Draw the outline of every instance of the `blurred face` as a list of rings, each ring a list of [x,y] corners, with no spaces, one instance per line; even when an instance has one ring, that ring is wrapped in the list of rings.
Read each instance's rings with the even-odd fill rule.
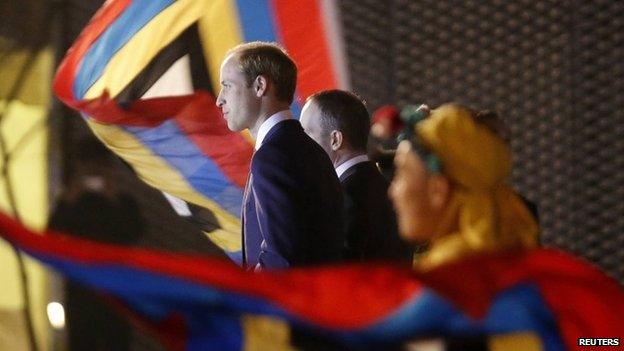
[[[399,231],[404,240],[415,242],[424,242],[436,235],[436,226],[442,214],[442,209],[434,199],[434,187],[431,182],[433,181],[426,168],[424,163],[412,149],[411,144],[404,140],[398,147],[395,158],[395,164],[396,170],[394,178],[389,189],[389,195],[394,205],[397,215]]]
[[[233,54],[227,57],[221,66],[220,77],[221,89],[217,97],[216,104],[220,108],[230,130],[235,131],[240,131],[252,127],[258,118],[260,109],[261,96],[258,96],[255,82],[248,86],[245,76],[238,66],[238,58]]]
[[[300,122],[306,133],[309,136],[320,145],[331,158],[332,152],[330,144],[330,134],[323,131],[321,124],[321,112],[313,100],[309,100],[304,106],[301,113]]]
[[[391,123],[393,123],[388,119],[382,119],[379,121],[374,123],[371,127],[371,134],[375,137],[381,139],[387,139],[392,138],[392,127]]]

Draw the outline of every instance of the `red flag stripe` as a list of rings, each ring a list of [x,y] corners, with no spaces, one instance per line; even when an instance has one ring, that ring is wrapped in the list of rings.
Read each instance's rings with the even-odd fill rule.
[[[319,2],[315,0],[292,1],[288,0],[273,0],[272,4],[276,25],[278,38],[282,42],[293,59],[301,69],[298,73],[298,82],[297,87],[301,98],[305,99],[310,95],[321,90],[332,89],[338,86],[333,66],[321,16]]]

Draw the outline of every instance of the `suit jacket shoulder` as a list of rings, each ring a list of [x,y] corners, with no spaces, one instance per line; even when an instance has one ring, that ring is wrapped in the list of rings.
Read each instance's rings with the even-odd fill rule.
[[[341,210],[342,202],[339,182],[328,157],[320,147],[305,134],[297,120],[287,120],[279,123],[267,134],[261,147],[257,150],[252,159],[249,191],[244,203],[245,215],[244,240],[246,244],[245,253],[247,264],[251,266],[259,265],[266,268],[280,268],[339,261],[342,257],[342,247],[343,243]]]
[[[401,240],[398,233],[395,213],[387,195],[389,184],[373,162],[362,162],[348,169],[340,178],[343,190],[344,202],[345,233],[347,238],[346,255],[348,259],[360,261],[373,260],[396,260],[407,261],[411,260],[411,251],[409,245]]]

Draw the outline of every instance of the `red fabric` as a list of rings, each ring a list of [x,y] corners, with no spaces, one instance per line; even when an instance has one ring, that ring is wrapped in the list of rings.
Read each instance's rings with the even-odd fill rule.
[[[417,299],[425,287],[430,288],[451,301],[461,310],[476,318],[483,316],[498,293],[520,283],[533,283],[539,290],[556,319],[566,346],[570,349],[577,349],[577,338],[604,338],[621,337],[624,330],[624,293],[617,283],[586,263],[567,254],[551,250],[541,250],[485,255],[446,265],[421,275],[398,267],[375,265],[356,265],[255,273],[247,272],[228,262],[215,259],[176,255],[95,243],[50,232],[43,236],[34,234],[4,215],[0,215],[0,235],[36,255],[73,259],[77,263],[122,265],[245,294],[268,299],[286,310],[312,322],[330,327],[347,329],[367,326],[399,308],[409,300]]]
[[[214,98],[208,94],[204,94],[191,103],[175,117],[175,121],[193,143],[216,163],[224,174],[241,189],[245,187],[253,151],[252,145],[239,133],[234,133],[229,130],[220,110],[216,107]]]
[[[356,328],[369,325],[387,313],[395,310],[408,300],[417,296],[422,288],[421,284],[411,278],[412,271],[391,266],[365,266],[357,265],[256,273],[245,271],[229,261],[202,257],[185,256],[98,243],[67,236],[50,231],[42,235],[33,234],[7,216],[0,214],[0,235],[36,256],[67,258],[77,263],[93,265],[100,264],[119,265],[167,275],[210,286],[270,300],[286,310],[312,322],[335,328]]]
[[[299,68],[297,89],[300,96],[304,100],[310,95],[322,90],[333,89],[337,87],[337,82],[331,57],[321,16],[319,1],[315,0],[301,0],[297,1],[287,0],[275,0],[271,2],[275,19],[278,38],[284,45]]]
[[[371,122],[372,120],[372,124],[381,123],[387,123],[387,126],[390,128],[389,133],[393,135],[403,128],[403,123],[400,118],[400,112],[395,106],[389,105],[384,105],[376,110],[372,115]]]
[[[234,133],[229,130],[221,113],[215,104],[215,100],[208,92],[198,91],[191,95],[156,98],[135,101],[124,110],[116,102],[105,95],[97,99],[86,101],[76,104],[79,109],[100,123],[126,126],[147,127],[154,127],[167,120],[173,119],[186,135],[200,150],[217,164],[226,177],[239,187],[244,188],[249,170],[249,165],[253,152],[252,145],[239,133]]]
[[[568,349],[573,350],[578,348],[577,338],[611,338],[624,336],[624,293],[618,284],[595,268],[581,260],[564,253],[552,250],[536,250],[528,252],[486,255],[444,266],[421,276],[421,281],[455,303],[463,310],[477,318],[484,315],[493,297],[501,291],[519,283],[531,283],[535,284],[556,318],[563,339]]]
[[[201,103],[202,100],[211,99],[209,94],[202,91],[198,91],[191,95],[178,96],[172,97],[163,97],[140,100],[133,101],[130,105],[122,107],[105,92],[102,96],[89,100],[74,101],[71,106],[77,110],[86,114],[93,119],[101,123],[106,124],[142,127],[154,127],[179,114],[186,108],[193,103]]]

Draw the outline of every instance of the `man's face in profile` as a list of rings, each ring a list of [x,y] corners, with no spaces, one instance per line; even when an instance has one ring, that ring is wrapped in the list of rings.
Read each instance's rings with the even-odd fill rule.
[[[244,74],[239,67],[239,61],[236,54],[231,54],[226,58],[221,67],[220,76],[221,89],[217,97],[216,104],[220,108],[230,130],[235,131],[241,131],[251,127],[255,122],[258,117],[260,99],[256,94],[253,85],[248,83]]]

